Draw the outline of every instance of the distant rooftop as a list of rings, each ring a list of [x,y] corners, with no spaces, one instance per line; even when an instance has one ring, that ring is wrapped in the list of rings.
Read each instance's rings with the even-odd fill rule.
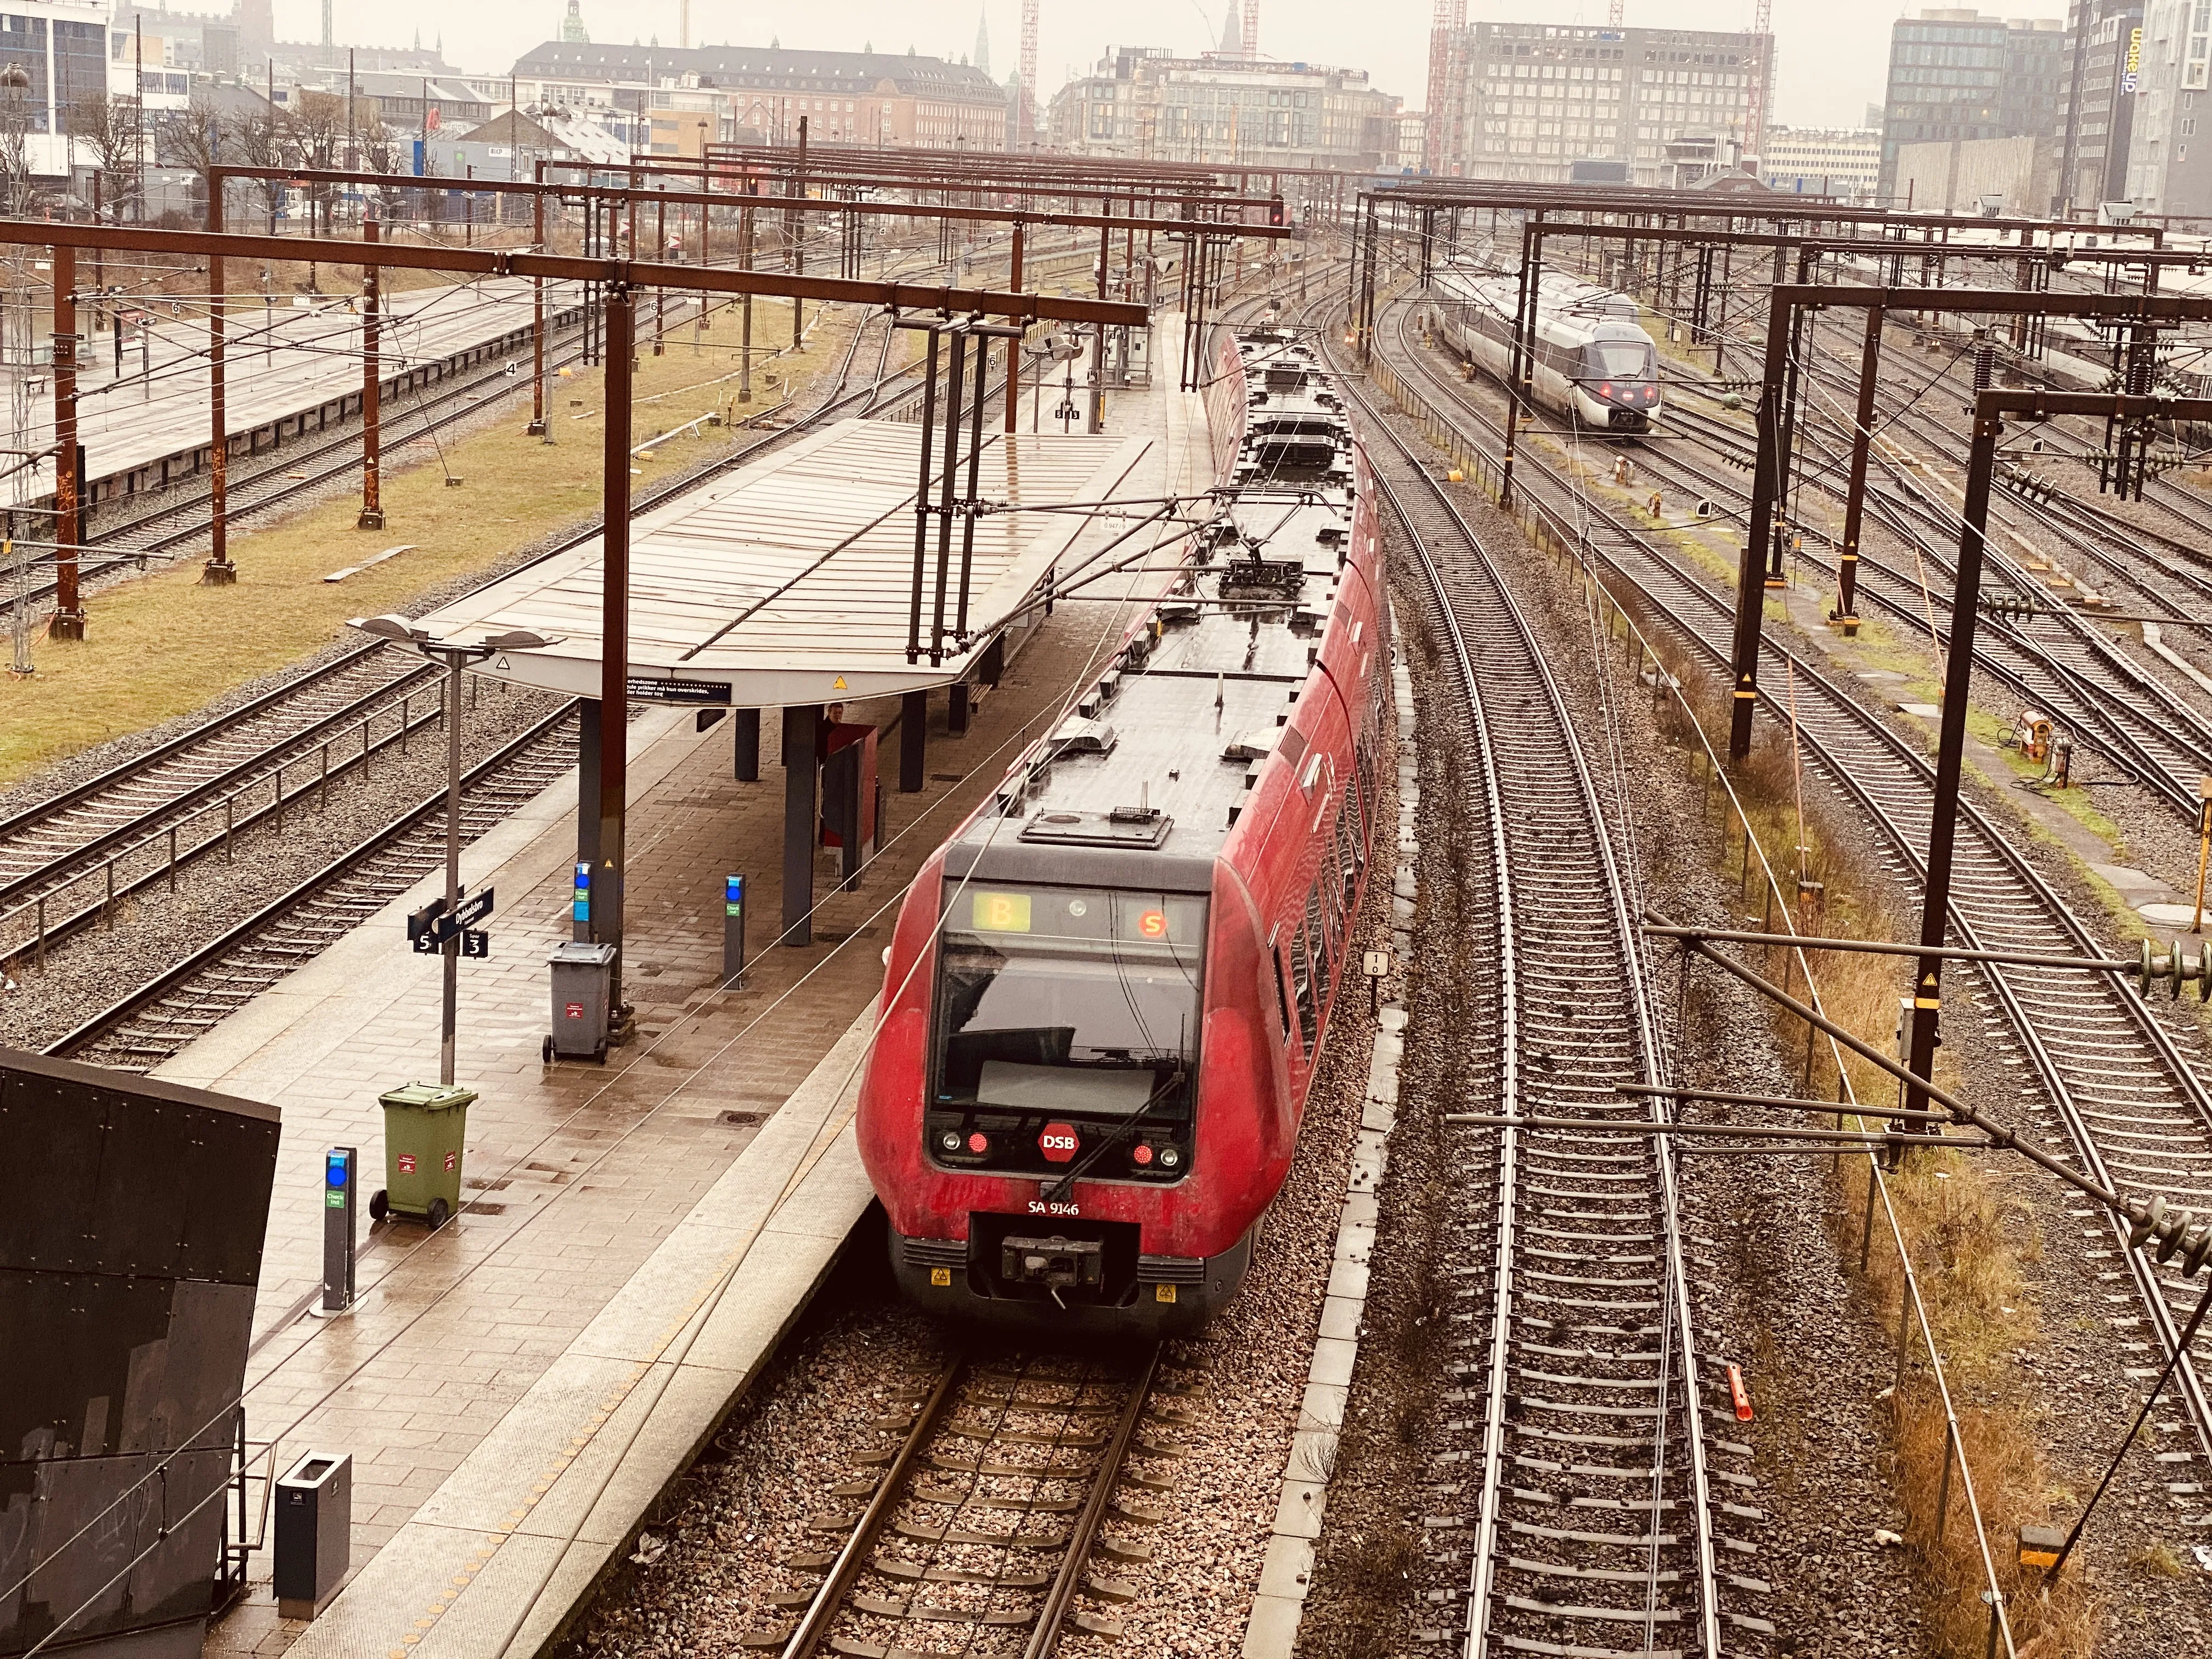
[[[854,95],[873,92],[887,82],[901,93],[956,93],[973,99],[1004,95],[987,70],[921,55],[798,50],[725,45],[684,48],[549,40],[525,53],[514,64],[514,75],[537,80],[564,78],[643,84],[698,76],[701,84],[746,88],[778,88]]]

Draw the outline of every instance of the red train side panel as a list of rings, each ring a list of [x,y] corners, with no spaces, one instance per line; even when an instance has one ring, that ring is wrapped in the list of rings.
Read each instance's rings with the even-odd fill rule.
[[[934,855],[908,893],[888,957],[884,1019],[861,1088],[859,1133],[862,1156],[891,1222],[893,1268],[908,1295],[938,1312],[1080,1331],[1168,1334],[1201,1324],[1241,1284],[1257,1224],[1286,1177],[1374,840],[1377,726],[1389,639],[1364,458],[1312,351],[1285,337],[1261,331],[1225,346],[1245,398],[1213,411],[1234,498],[1194,550],[1189,571],[1050,734],[1017,761],[998,793]]]

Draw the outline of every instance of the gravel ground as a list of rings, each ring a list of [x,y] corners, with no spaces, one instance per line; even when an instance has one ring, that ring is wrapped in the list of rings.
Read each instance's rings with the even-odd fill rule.
[[[1778,1652],[1807,1655],[1911,1654],[1923,1650],[1909,1561],[1875,1541],[1877,1529],[1898,1529],[1898,1507],[1883,1481],[1884,1424],[1874,1396],[1888,1382],[1888,1345],[1842,1278],[1826,1230],[1827,1174],[1799,1160],[1682,1159],[1682,1188],[1704,1352],[1742,1364],[1759,1408],[1754,1423],[1715,1431],[1751,1442],[1765,1524],[1731,1520],[1722,1529],[1759,1547],[1747,1571],[1775,1585],[1774,1594],[1723,1603],[1775,1621]],[[1464,1628],[1465,1549],[1425,1540],[1422,1516],[1468,1504],[1424,1450],[1432,1404],[1450,1385],[1437,1329],[1449,1316],[1425,1266],[1462,1249],[1444,1201],[1436,1114],[1462,1107],[1468,987],[1457,950],[1481,896],[1456,892],[1454,807],[1461,757],[1423,732],[1422,875],[1409,1048],[1353,1402],[1299,1650],[1314,1659],[1446,1651]],[[1620,703],[1626,804],[1640,827],[1643,885],[1668,910],[1716,924],[1741,921],[1741,905],[1713,869],[1725,862],[1679,754],[1670,754],[1640,697]],[[1598,696],[1580,603],[1501,517],[1468,490],[1460,501],[1519,592],[1571,702],[1594,730]],[[1746,997],[1717,987],[1697,999],[1685,1071],[1751,1090],[1786,1090],[1789,1072]],[[1457,696],[1452,683],[1415,650],[1417,690],[1425,705],[1439,706]],[[1401,617],[1425,616],[1422,595],[1401,591]],[[1662,1028],[1672,1026],[1671,984],[1662,985]],[[1591,986],[1601,998],[1610,964]]]
[[[1114,1612],[1127,1626],[1119,1642],[1071,1632],[1059,1650],[1074,1659],[1133,1653],[1165,1659],[1232,1659],[1241,1650],[1311,1358],[1375,1029],[1355,976],[1339,1000],[1290,1177],[1267,1218],[1243,1292],[1200,1337],[1169,1345],[1168,1362],[1203,1380],[1189,1422],[1176,1430],[1183,1455],[1137,1465],[1174,1483],[1148,1500],[1169,1516],[1141,1533],[1155,1559],[1127,1576],[1139,1594]],[[717,1437],[715,1456],[696,1466],[648,1529],[653,1537],[596,1596],[562,1647],[562,1658],[653,1659],[734,1654],[744,1632],[769,1628],[793,1615],[767,1599],[811,1583],[779,1564],[826,1546],[805,1524],[853,1470],[852,1455],[890,1439],[863,1426],[867,1404],[935,1374],[948,1336],[890,1301],[875,1268],[881,1242],[864,1237],[848,1251],[846,1287],[818,1297],[819,1322],[783,1351]],[[1388,945],[1391,851],[1383,836],[1347,959]],[[1395,822],[1395,741],[1379,748],[1377,823]]]
[[[283,832],[268,824],[239,835],[234,862],[206,855],[179,868],[175,893],[152,890],[119,904],[114,928],[87,930],[52,947],[43,973],[21,963],[0,987],[0,1042],[41,1048],[113,1000],[119,985],[141,983],[191,952],[216,930],[285,891],[442,786],[444,742],[434,730],[412,740],[406,756],[381,750],[368,769],[331,781],[325,805],[288,810]],[[33,805],[286,683],[359,643],[347,634],[288,668],[238,686],[190,714],[71,755],[0,793],[0,814]],[[464,762],[472,764],[558,706],[562,700],[529,689],[474,680],[476,705],[464,713]],[[543,535],[489,568],[424,587],[398,608],[420,616],[597,529],[595,516]],[[481,406],[446,432],[460,437],[513,415],[512,398]],[[697,476],[760,437],[747,431],[708,448],[684,477]],[[428,446],[409,446],[410,465],[433,458]],[[301,505],[352,489],[333,482]]]
[[[244,915],[275,899],[444,787],[446,742],[435,728],[416,735],[404,756],[387,748],[374,759],[366,775],[357,769],[331,781],[325,807],[306,796],[288,807],[282,832],[269,822],[239,835],[232,861],[216,850],[179,866],[173,895],[159,886],[119,903],[112,928],[88,927],[52,945],[44,972],[24,961],[12,967],[13,987],[0,994],[0,1043],[40,1048],[115,1000],[124,987],[143,984]],[[473,764],[566,701],[549,694],[486,684],[471,711],[464,698],[464,765]]]

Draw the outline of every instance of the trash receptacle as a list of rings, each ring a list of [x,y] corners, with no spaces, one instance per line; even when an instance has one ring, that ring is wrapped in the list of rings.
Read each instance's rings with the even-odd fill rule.
[[[611,990],[617,945],[571,940],[557,946],[550,957],[552,1025],[542,1052],[548,1063],[556,1057],[590,1058],[604,1062],[609,1038]]]
[[[273,1585],[282,1618],[303,1620],[316,1618],[337,1594],[349,1566],[350,1535],[350,1456],[343,1454],[310,1451],[290,1472],[276,1481]]]
[[[384,1093],[387,1185],[371,1196],[370,1212],[378,1220],[392,1212],[425,1220],[434,1228],[441,1226],[459,1206],[467,1106],[477,1097],[474,1091],[448,1085],[412,1084]]]

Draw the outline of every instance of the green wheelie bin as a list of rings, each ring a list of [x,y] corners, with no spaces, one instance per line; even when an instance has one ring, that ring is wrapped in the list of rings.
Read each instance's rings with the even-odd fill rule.
[[[372,1194],[369,1213],[378,1220],[393,1212],[422,1220],[434,1229],[442,1226],[459,1207],[467,1108],[477,1097],[475,1092],[455,1085],[417,1083],[394,1089],[380,1097],[386,1113],[386,1186]]]

